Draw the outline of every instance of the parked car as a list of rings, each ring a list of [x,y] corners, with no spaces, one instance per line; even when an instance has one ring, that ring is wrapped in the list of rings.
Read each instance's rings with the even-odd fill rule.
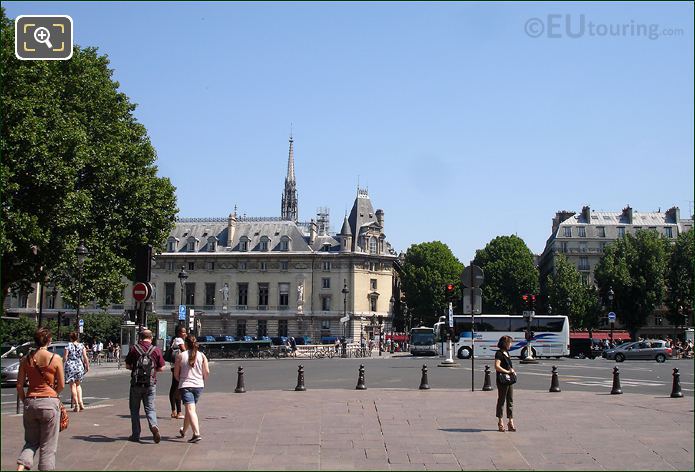
[[[204,335],[206,336],[200,336],[197,338],[197,342],[215,342],[216,340],[214,336],[208,335]]]
[[[594,339],[570,338],[569,356],[573,358],[577,357],[581,359],[588,358],[593,359],[596,357],[601,357],[603,348],[600,339]]]
[[[607,359],[622,362],[625,360],[655,360],[661,364],[672,357],[672,350],[665,340],[645,340],[643,341],[631,342],[625,343],[613,349],[604,350],[602,356]]]
[[[271,340],[272,344],[277,346],[281,346],[286,344],[289,338],[285,336],[278,336],[276,337],[272,337]]]
[[[242,341],[254,341],[254,340],[253,336],[247,335],[245,337],[244,335]]]
[[[229,335],[225,335],[223,336],[217,336],[214,338],[216,342],[232,342],[236,341],[236,338],[233,336]]]
[[[33,348],[34,342],[26,342],[21,345],[11,349],[2,355],[1,361],[0,382],[3,385],[16,385],[17,381],[20,360],[24,356]],[[48,351],[62,356],[68,343],[63,341],[59,341],[49,344]]]

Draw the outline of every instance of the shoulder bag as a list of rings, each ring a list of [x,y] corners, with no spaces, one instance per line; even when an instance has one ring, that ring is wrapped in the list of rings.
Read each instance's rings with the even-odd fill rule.
[[[498,382],[502,385],[512,385],[517,382],[517,377],[515,373],[508,374],[500,372],[497,372],[497,378]]]
[[[59,401],[60,411],[60,424],[59,431],[63,431],[68,428],[69,422],[69,418],[66,410],[56,391],[56,397]],[[34,366],[38,371],[46,384],[55,391],[55,388],[50,385],[42,370],[38,366],[33,358],[32,359],[34,362]],[[53,358],[55,355],[54,353],[49,361],[48,366],[52,363]]]

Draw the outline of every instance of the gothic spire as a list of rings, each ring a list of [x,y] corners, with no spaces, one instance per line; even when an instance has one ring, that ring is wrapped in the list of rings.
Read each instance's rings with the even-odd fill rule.
[[[287,173],[285,180],[284,192],[282,197],[281,212],[281,219],[286,220],[297,222],[298,214],[298,207],[295,174],[294,158],[293,143],[293,136],[291,131],[289,139],[289,149]]]

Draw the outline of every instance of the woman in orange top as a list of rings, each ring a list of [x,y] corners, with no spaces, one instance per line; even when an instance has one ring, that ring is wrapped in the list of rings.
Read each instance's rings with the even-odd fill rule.
[[[62,358],[58,355],[52,354],[47,350],[51,340],[51,332],[46,328],[39,328],[36,332],[34,337],[36,349],[31,351],[21,362],[18,374],[17,389],[18,398],[24,403],[23,423],[25,430],[25,444],[17,460],[17,470],[32,469],[35,453],[39,450],[39,470],[55,470],[55,461],[60,423],[60,400],[58,396],[64,387],[64,374]],[[24,385],[28,381],[28,390],[25,394]]]

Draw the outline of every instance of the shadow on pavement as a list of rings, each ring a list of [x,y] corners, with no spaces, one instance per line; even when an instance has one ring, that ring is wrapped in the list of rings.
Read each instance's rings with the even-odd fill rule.
[[[498,431],[495,429],[487,429],[465,428],[440,428],[439,431],[450,432],[471,433],[487,432],[491,432]]]
[[[72,439],[83,440],[83,441],[99,443],[103,443],[121,441],[125,441],[129,438],[127,436],[117,437],[114,438],[101,435],[91,435],[87,436],[72,436]]]

